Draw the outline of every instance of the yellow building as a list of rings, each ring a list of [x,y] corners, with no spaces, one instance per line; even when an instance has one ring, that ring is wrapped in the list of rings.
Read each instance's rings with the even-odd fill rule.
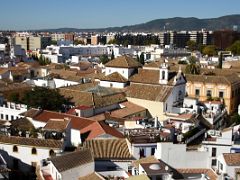
[[[200,101],[205,101],[210,98],[214,99],[215,98],[219,98],[223,100],[224,100],[225,105],[228,112],[228,113],[232,113],[236,111],[240,102],[240,79],[239,74],[235,73],[228,75],[224,75],[224,73],[221,75],[193,75],[187,74],[186,77],[187,81],[186,88],[187,95],[190,97],[194,97],[199,98]]]

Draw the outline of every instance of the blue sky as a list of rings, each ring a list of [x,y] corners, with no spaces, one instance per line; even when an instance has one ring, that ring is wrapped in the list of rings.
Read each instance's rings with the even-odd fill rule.
[[[67,27],[82,28],[97,28],[130,25],[147,22],[148,21],[161,18],[182,17],[188,17],[209,18],[232,14],[240,14],[240,0],[160,0],[1,0],[0,21],[0,29],[5,30],[11,29],[18,30]]]

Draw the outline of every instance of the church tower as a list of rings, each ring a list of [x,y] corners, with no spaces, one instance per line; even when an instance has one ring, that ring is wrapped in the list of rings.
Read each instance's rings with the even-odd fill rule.
[[[168,65],[164,62],[165,63],[161,64],[160,69],[160,74],[159,78],[160,76],[159,83],[162,84],[166,84],[164,85],[168,84],[168,78],[169,74]]]

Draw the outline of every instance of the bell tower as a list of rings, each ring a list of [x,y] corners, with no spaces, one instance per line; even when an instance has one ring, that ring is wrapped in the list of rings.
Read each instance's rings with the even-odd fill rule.
[[[160,69],[160,75],[159,78],[160,76],[159,83],[162,84],[168,84],[168,79],[169,73],[168,66],[165,62],[161,64]]]

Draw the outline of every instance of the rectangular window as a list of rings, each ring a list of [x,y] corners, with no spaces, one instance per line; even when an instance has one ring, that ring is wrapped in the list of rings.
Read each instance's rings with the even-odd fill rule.
[[[200,89],[195,89],[195,96],[198,97],[200,96]]]
[[[223,91],[219,91],[219,98],[223,98],[224,96],[224,92]]]
[[[1,115],[1,119],[3,120],[4,119],[4,115],[2,113]]]
[[[6,114],[5,119],[8,120],[8,115],[7,116]]]
[[[216,159],[212,159],[212,163],[211,164],[212,166],[216,166],[217,162]]]
[[[212,157],[216,157],[216,153],[217,149],[213,147],[212,150]]]
[[[211,97],[212,95],[212,91],[211,90],[207,90],[206,96]]]
[[[151,148],[151,155],[154,155],[155,153],[155,148]]]
[[[12,114],[11,116],[11,120],[14,120],[14,116]]]
[[[220,163],[220,169],[223,170],[223,165],[224,164]]]

